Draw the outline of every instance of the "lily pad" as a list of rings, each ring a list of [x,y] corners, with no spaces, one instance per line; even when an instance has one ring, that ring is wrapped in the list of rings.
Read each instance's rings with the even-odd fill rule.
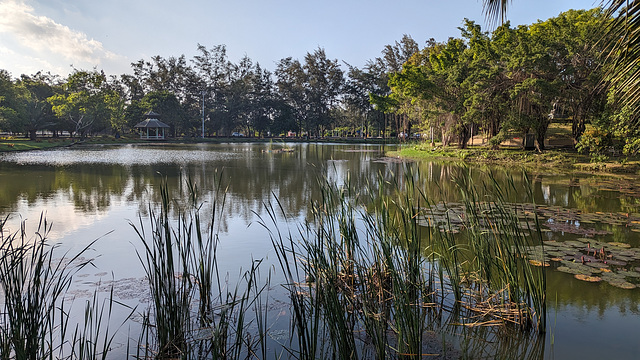
[[[611,246],[616,246],[622,248],[630,248],[631,246],[630,244],[619,242],[612,242],[608,244]]]
[[[529,263],[533,266],[542,267],[540,266],[548,267],[551,265],[547,262],[542,263],[541,261],[537,260],[529,260]]]
[[[576,278],[576,279],[588,282],[598,282],[602,281],[602,278],[597,276],[589,276],[581,274],[577,274],[573,276]]]
[[[626,281],[619,281],[611,280],[613,281],[608,281],[610,285],[623,289],[632,289],[636,288],[636,285],[633,284]]]
[[[606,264],[617,266],[623,266],[627,265],[627,262],[622,260],[612,259],[608,260],[606,260]]]
[[[640,272],[632,271],[623,271],[618,274],[620,274],[626,277],[635,278],[640,278]]]
[[[556,269],[556,270],[567,273],[576,275],[581,273],[578,269],[570,268],[566,266],[561,266]]]
[[[590,267],[597,268],[608,268],[609,266],[609,265],[604,263],[598,262],[587,262],[589,263],[585,263],[585,265]]]

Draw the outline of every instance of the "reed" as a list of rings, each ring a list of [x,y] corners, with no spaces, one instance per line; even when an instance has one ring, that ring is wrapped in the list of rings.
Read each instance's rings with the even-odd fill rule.
[[[98,295],[98,290],[95,291],[91,300],[86,300],[83,316],[82,326],[77,324],[70,343],[72,348],[72,353],[70,358],[81,360],[94,360],[98,359],[105,360],[110,353],[114,339],[119,330],[129,321],[136,309],[115,301],[113,294],[113,286],[111,286],[108,298],[101,299]],[[131,311],[116,330],[112,332],[110,328],[110,323],[115,305],[119,305]]]
[[[467,231],[469,248],[468,262],[474,264],[472,276],[476,279],[475,283],[478,296],[482,296],[483,301],[469,307],[478,306],[478,310],[487,310],[487,306],[493,307],[491,313],[516,324],[524,329],[534,328],[542,334],[546,329],[546,273],[544,267],[537,268],[526,262],[528,248],[534,245],[543,245],[539,221],[534,211],[533,226],[528,221],[523,228],[522,219],[526,219],[521,208],[508,202],[509,195],[522,190],[516,187],[513,179],[508,179],[506,186],[502,186],[490,173],[490,182],[483,184],[484,198],[480,197],[477,187],[472,184],[469,178],[462,177],[457,180],[463,199],[466,215],[463,224]],[[531,188],[525,174],[526,185],[523,190],[528,191],[528,198],[533,202]]]
[[[271,272],[261,280],[261,260],[252,260],[249,270],[240,269],[234,281],[218,267],[219,224],[226,202],[226,189],[219,174],[209,217],[202,216],[202,199],[197,185],[188,177],[182,200],[171,198],[166,182],[160,187],[161,203],[156,207],[149,205],[149,218],[132,225],[141,243],[138,256],[147,277],[152,304],[141,312],[142,321],[134,356],[139,359],[341,358],[416,359],[434,355],[425,338],[430,330],[457,336],[461,348],[469,353],[491,354],[483,339],[492,339],[504,354],[534,358],[545,347],[538,337],[528,335],[531,328],[543,333],[546,327],[546,280],[544,269],[532,268],[525,258],[528,247],[542,243],[538,221],[522,228],[522,210],[508,201],[511,193],[519,190],[513,181],[502,187],[492,176],[487,184],[473,184],[468,176],[456,179],[462,198],[462,207],[427,197],[420,174],[408,165],[403,174],[383,177],[359,193],[348,176],[344,185],[320,180],[320,196],[311,203],[310,217],[293,232],[280,230],[281,218],[289,222],[278,199],[265,203],[266,217],[258,221],[268,232],[285,282],[283,286],[291,303],[290,341],[268,354],[269,322],[268,309]],[[64,255],[59,261],[53,255],[56,248],[45,241],[51,225],[42,217],[35,239],[28,239],[24,225],[20,231],[0,240],[0,284],[4,301],[0,326],[0,358],[15,359],[75,358],[82,359],[107,359],[114,337],[108,326],[115,303],[112,292],[107,300],[100,300],[96,295],[86,303],[84,323],[69,331],[69,306],[63,300],[75,272],[90,263],[79,258],[92,244],[75,256]],[[434,209],[445,208],[443,217]]]
[[[74,275],[92,262],[82,257],[97,240],[91,242],[74,256],[66,252],[57,257],[58,245],[50,243],[47,237],[52,226],[42,213],[35,236],[31,237],[27,234],[26,222],[21,222],[20,230],[5,236],[4,231],[8,217],[0,222],[0,288],[2,292],[0,331],[0,359],[48,359],[59,358],[90,359],[105,358],[113,338],[108,334],[108,327],[101,322],[108,320],[112,306],[109,306],[109,314],[95,312],[95,308],[86,309],[84,332],[80,332],[77,327],[72,336],[68,330],[71,307],[71,302],[66,297]]]
[[[253,319],[246,316],[252,312],[266,312],[266,308],[256,309],[263,304],[257,300],[268,284],[260,284],[258,267],[261,261],[254,261],[247,271],[241,271],[237,284],[230,284],[228,277],[220,272],[217,261],[217,248],[219,241],[217,224],[226,200],[226,191],[218,181],[208,225],[204,225],[201,219],[201,201],[198,188],[189,176],[186,185],[188,202],[184,205],[170,198],[166,182],[160,187],[161,203],[158,210],[150,206],[148,230],[142,219],[133,227],[142,243],[142,249],[138,255],[147,277],[153,305],[143,313],[142,331],[139,337],[137,356],[141,358],[171,359],[178,358],[191,359],[210,358],[239,359],[254,353],[256,348],[263,348],[262,353],[267,352],[263,345],[266,334],[264,317],[260,318],[259,336],[255,336],[246,329]]]
[[[321,197],[312,204],[311,216],[296,238],[277,229],[276,208],[267,206],[270,221],[260,221],[268,229],[282,269],[287,279],[286,287],[292,302],[292,333],[290,354],[301,359],[322,357],[343,358],[422,358],[427,350],[423,336],[431,329],[448,330],[451,324],[463,329],[464,336],[472,339],[477,328],[498,326],[503,332],[526,330],[532,327],[544,333],[546,281],[543,270],[534,269],[524,261],[527,246],[541,241],[539,225],[526,229],[528,234],[522,229],[516,208],[507,203],[505,190],[497,186],[497,182],[485,186],[486,197],[480,201],[477,186],[459,179],[459,188],[463,196],[464,212],[446,211],[446,226],[424,224],[424,219],[434,218],[434,204],[419,186],[420,175],[408,167],[403,174],[384,181],[383,177],[362,196],[353,192],[348,177],[345,184],[337,185],[326,182],[321,187]],[[462,225],[463,233],[454,235],[453,223]],[[522,330],[509,330],[514,323]]]

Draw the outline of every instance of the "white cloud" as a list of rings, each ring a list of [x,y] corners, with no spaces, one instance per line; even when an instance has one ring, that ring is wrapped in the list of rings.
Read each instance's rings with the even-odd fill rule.
[[[17,76],[20,74],[32,74],[38,71],[48,71],[57,74],[64,74],[65,72],[69,72],[69,66],[61,66],[52,63],[43,58],[31,56],[27,54],[21,54],[5,46],[0,45],[0,69],[10,70],[11,74]]]
[[[85,34],[58,23],[52,19],[45,16],[39,16],[35,14],[35,9],[20,0],[0,0],[0,33],[13,38],[14,44],[18,44],[23,50],[15,50],[19,53],[31,52],[32,56],[48,60],[52,57],[62,58],[69,64],[84,66],[88,65],[95,66],[105,61],[112,61],[120,57],[109,51],[105,50],[101,42],[90,38]]]

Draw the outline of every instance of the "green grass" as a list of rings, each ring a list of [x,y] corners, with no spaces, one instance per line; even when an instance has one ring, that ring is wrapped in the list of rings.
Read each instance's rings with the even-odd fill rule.
[[[58,147],[63,147],[72,144],[76,140],[68,139],[56,139],[52,138],[44,139],[39,139],[34,141],[26,139],[20,138],[21,139],[16,138],[14,139],[0,139],[0,152],[26,151],[33,150],[39,150]]]

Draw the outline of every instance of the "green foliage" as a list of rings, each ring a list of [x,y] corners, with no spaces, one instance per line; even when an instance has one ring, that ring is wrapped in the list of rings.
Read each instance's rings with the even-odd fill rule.
[[[585,131],[576,147],[578,151],[584,154],[589,154],[593,162],[598,162],[607,160],[607,154],[613,145],[612,140],[612,134],[605,130],[598,128],[594,128]]]

